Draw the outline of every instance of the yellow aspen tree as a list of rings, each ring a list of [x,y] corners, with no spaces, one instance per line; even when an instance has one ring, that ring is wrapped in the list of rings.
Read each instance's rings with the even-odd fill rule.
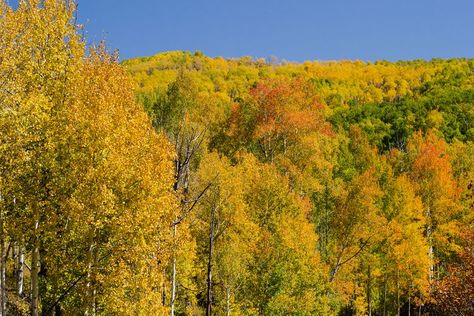
[[[462,209],[459,202],[460,195],[460,191],[455,181],[446,143],[441,139],[437,137],[433,131],[430,131],[425,137],[420,133],[416,133],[410,141],[407,147],[408,156],[411,163],[411,171],[410,176],[416,184],[416,192],[421,198],[425,208],[426,228],[426,234],[429,245],[430,272],[429,277],[432,283],[437,277],[439,263],[449,257],[451,253],[456,252],[458,249],[455,242],[450,242],[450,240],[455,241],[456,236],[459,232],[458,227],[460,213]]]
[[[242,286],[250,272],[247,267],[253,258],[251,250],[254,249],[259,230],[257,225],[250,219],[248,207],[245,201],[245,192],[246,178],[243,168],[239,164],[232,166],[226,157],[221,157],[216,153],[211,153],[204,156],[198,172],[198,179],[202,184],[213,183],[199,207],[200,211],[197,215],[198,221],[195,226],[201,257],[201,262],[209,264],[210,259],[212,264],[214,281],[211,294],[212,304],[217,313],[228,315],[243,312],[241,300],[244,295],[242,291]],[[209,226],[213,224],[215,228],[213,236],[213,256],[209,259]],[[213,223],[210,224],[211,212],[214,212]]]
[[[385,188],[384,209],[387,220],[387,237],[382,251],[384,270],[382,301],[381,299],[382,310],[386,313],[390,311],[392,306],[396,306],[397,310],[393,311],[398,313],[401,306],[408,301],[411,306],[420,305],[427,301],[429,291],[428,274],[429,268],[428,243],[425,234],[426,219],[421,198],[417,196],[414,183],[405,174],[396,177],[392,175]],[[396,298],[395,303],[389,298]]]
[[[40,273],[46,274],[47,269],[41,270],[40,250],[51,227],[55,227],[56,221],[54,208],[58,198],[54,193],[52,174],[56,171],[55,147],[54,140],[60,131],[61,122],[60,115],[63,109],[70,80],[79,64],[83,45],[78,39],[75,27],[72,22],[74,7],[73,3],[58,1],[21,1],[15,12],[2,1],[0,5],[1,14],[0,33],[1,50],[0,67],[3,75],[1,96],[2,102],[2,159],[5,163],[2,175],[14,189],[5,201],[16,201],[15,218],[17,225],[10,225],[23,231],[24,239],[29,241],[27,247],[30,251],[31,277],[31,314],[38,315],[40,308]],[[14,160],[10,154],[17,154]]]
[[[19,8],[14,11],[1,2],[0,44],[6,49],[0,51],[0,71],[5,74],[0,95],[2,102],[0,121],[1,130],[2,192],[8,193],[4,200],[12,211],[6,224],[11,230],[11,239],[23,237],[24,246],[29,253],[26,260],[31,268],[28,291],[31,314],[80,311],[89,315],[104,313],[143,313],[162,314],[168,311],[161,303],[160,284],[164,283],[161,266],[167,266],[168,258],[164,254],[170,245],[170,239],[164,231],[168,230],[172,212],[176,206],[172,188],[172,152],[166,139],[156,134],[143,110],[135,101],[131,83],[114,56],[108,55],[102,46],[86,55],[74,21],[75,2],[53,0],[37,1],[20,1]]]
[[[251,273],[245,285],[248,298],[248,308],[253,310],[257,313],[272,314],[323,314],[329,312],[329,306],[325,295],[328,285],[326,276],[327,272],[326,265],[321,262],[317,248],[317,237],[314,226],[309,219],[311,206],[310,201],[291,191],[288,178],[279,174],[275,167],[257,162],[254,156],[246,156],[242,162],[247,171],[248,183],[246,194],[250,217],[259,228],[255,249],[252,252],[254,258],[250,265]]]

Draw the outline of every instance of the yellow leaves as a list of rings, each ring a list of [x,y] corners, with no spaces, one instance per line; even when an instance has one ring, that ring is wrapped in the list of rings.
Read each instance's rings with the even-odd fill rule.
[[[280,219],[285,225],[278,226],[277,231],[281,238],[282,245],[292,251],[296,254],[303,255],[315,255],[315,251],[313,254],[300,251],[303,249],[310,249],[316,244],[317,238],[314,232],[314,226],[306,221],[304,214],[305,213],[301,213],[296,216],[286,214],[282,215]]]
[[[419,133],[414,135],[408,145],[408,155],[412,162],[412,170],[411,177],[417,184],[417,192],[423,200],[427,221],[428,229],[433,231],[434,240],[433,246],[442,254],[447,255],[449,252],[456,251],[455,239],[448,242],[448,237],[459,233],[459,228],[452,230],[446,228],[454,226],[462,211],[460,200],[460,195],[461,191],[454,178],[450,158],[447,154],[447,146],[445,142],[437,137],[432,130],[424,137]]]
[[[22,1],[18,9],[12,12],[2,1],[0,5],[0,71],[2,78],[0,93],[0,124],[2,131],[1,162],[8,162],[9,172],[2,167],[2,185],[8,182],[10,198],[14,197],[19,207],[28,211],[18,212],[14,221],[28,243],[34,233],[34,219],[30,217],[29,205],[40,205],[40,235],[35,235],[45,246],[40,259],[48,268],[48,276],[44,278],[46,292],[42,293],[46,301],[57,298],[71,280],[65,276],[80,275],[89,269],[95,270],[95,286],[98,293],[97,302],[106,313],[129,313],[132,305],[138,314],[146,312],[157,314],[163,312],[158,289],[163,275],[157,262],[165,264],[168,259],[158,248],[170,248],[166,235],[172,215],[177,203],[171,191],[173,177],[171,148],[166,139],[153,131],[150,121],[140,106],[135,103],[131,83],[114,56],[108,55],[103,45],[91,50],[89,58],[84,56],[84,46],[73,23],[74,4],[64,1],[48,0],[44,1]],[[78,283],[75,293],[69,298],[73,305],[64,305],[66,312],[85,310],[86,281]],[[97,261],[93,265],[91,256],[84,254],[84,249],[93,249]],[[69,261],[74,252],[74,262]]]
[[[416,195],[416,184],[406,175],[403,174],[397,177],[388,177],[385,191],[385,205],[384,210],[389,220],[387,229],[385,234],[386,242],[386,248],[383,253],[387,282],[397,284],[401,291],[412,291],[416,290],[419,295],[424,296],[428,289],[428,274],[429,268],[428,245],[427,239],[425,236],[425,214],[422,202],[420,197]]]
[[[382,195],[382,193],[376,181],[374,170],[368,170],[362,174],[355,177],[348,185],[346,189],[346,194],[340,203],[341,209],[338,213],[336,218],[343,226],[353,228],[355,229],[354,233],[363,235],[367,238],[370,231],[375,231],[375,229],[370,229],[365,225],[374,225],[374,227],[381,227],[383,224],[383,218],[381,217],[381,213],[377,204],[378,200]]]
[[[402,175],[396,178],[390,191],[392,202],[391,206],[395,213],[396,218],[399,222],[408,223],[416,222],[420,225],[424,225],[425,221],[422,202],[420,197],[416,196],[414,183],[405,175]]]
[[[430,111],[427,118],[430,129],[431,128],[437,129],[442,125],[444,120],[443,115],[442,113],[436,110],[431,110],[433,111]]]
[[[447,153],[450,147],[432,133],[414,135],[404,152],[395,150],[382,158],[360,129],[352,127],[348,137],[336,134],[327,121],[329,111],[324,104],[341,107],[354,103],[381,103],[413,94],[434,71],[401,64],[352,62],[311,63],[273,66],[246,57],[239,60],[210,59],[198,54],[173,52],[125,64],[140,84],[138,91],[149,93],[150,108],[167,102],[158,120],[170,114],[169,126],[159,126],[170,134],[178,121],[195,128],[205,126],[212,132],[229,117],[219,137],[205,141],[190,168],[190,191],[182,205],[194,203],[192,193],[211,184],[185,223],[179,225],[176,237],[170,227],[181,209],[176,196],[183,192],[172,192],[174,150],[163,134],[156,134],[142,108],[135,103],[134,86],[113,55],[108,54],[104,45],[92,48],[87,57],[72,20],[74,5],[58,0],[24,1],[16,12],[0,1],[0,66],[1,188],[23,208],[9,225],[18,237],[27,226],[27,239],[31,239],[31,205],[41,206],[41,242],[46,246],[41,256],[49,270],[44,282],[50,297],[57,297],[70,280],[64,277],[88,273],[98,290],[97,301],[105,314],[164,314],[161,291],[166,291],[167,269],[173,254],[177,261],[181,300],[194,306],[198,297],[191,292],[200,283],[209,237],[209,213],[215,210],[217,234],[214,251],[216,304],[223,306],[222,287],[236,290],[230,301],[241,309],[267,314],[328,314],[332,294],[354,302],[358,312],[365,312],[367,293],[364,283],[371,277],[379,289],[384,282],[393,297],[396,283],[403,295],[425,295],[427,291],[427,226],[432,225],[434,242],[442,253],[458,252],[459,226],[468,222],[460,210],[469,214],[472,200],[472,161],[460,153],[466,148],[454,146],[454,161]],[[66,308],[69,313],[83,310],[87,282],[82,282]],[[229,137],[228,158],[217,152],[207,153],[206,146],[219,148],[221,137]],[[443,123],[443,115],[432,110],[426,120],[435,129]],[[317,250],[318,240],[324,252],[322,263]],[[77,260],[70,263],[71,253],[79,253]],[[257,152],[258,158],[241,149]],[[416,118],[409,114],[405,119],[412,122]],[[329,290],[327,279],[335,279]]]
[[[320,294],[324,285],[320,284],[326,271],[324,266],[320,261],[315,247],[317,240],[313,225],[308,221],[309,210],[311,206],[308,199],[304,199],[289,191],[288,179],[280,175],[275,167],[258,162],[254,156],[249,154],[240,154],[237,165],[231,165],[227,159],[213,153],[203,155],[197,178],[204,184],[211,180],[216,188],[211,188],[209,194],[199,207],[202,213],[199,218],[206,223],[202,226],[202,232],[197,235],[198,241],[205,250],[203,243],[208,241],[209,209],[214,205],[206,200],[209,198],[217,203],[216,220],[216,229],[222,232],[215,241],[215,272],[216,284],[223,283],[233,289],[243,283],[252,294],[235,293],[237,299],[233,305],[232,310],[238,313],[237,306],[242,305],[242,313],[262,305],[269,314],[293,311],[309,315],[324,310]],[[273,296],[268,296],[269,287],[278,289],[278,293]],[[217,298],[221,294],[216,285],[214,289]],[[216,301],[216,305],[225,303],[222,301]],[[256,299],[249,299],[251,294]]]

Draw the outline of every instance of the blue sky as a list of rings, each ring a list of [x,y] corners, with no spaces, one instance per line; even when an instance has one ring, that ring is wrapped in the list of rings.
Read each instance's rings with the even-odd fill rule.
[[[85,24],[89,43],[105,39],[109,47],[120,51],[121,59],[151,55],[164,51],[177,50],[200,51],[211,56],[236,57],[250,55],[256,57],[274,56],[292,61],[348,59],[377,60],[422,59],[460,57],[474,57],[474,1],[470,0],[293,0],[282,1],[272,0],[78,0],[79,21]]]

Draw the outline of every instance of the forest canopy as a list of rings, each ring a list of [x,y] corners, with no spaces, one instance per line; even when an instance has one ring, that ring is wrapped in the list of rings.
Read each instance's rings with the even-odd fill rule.
[[[74,1],[25,0],[15,9],[0,1],[0,315],[411,315],[472,315],[474,311],[473,219],[474,215],[474,59],[387,62],[340,61],[292,63],[246,57],[231,59],[178,51],[122,61],[102,43],[87,48],[81,27],[76,24]]]

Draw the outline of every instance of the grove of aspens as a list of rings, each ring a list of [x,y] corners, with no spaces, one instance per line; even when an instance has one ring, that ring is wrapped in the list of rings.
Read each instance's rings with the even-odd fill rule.
[[[474,59],[442,59],[389,62],[338,61],[293,63],[247,57],[235,58],[208,57],[199,52],[176,51],[122,61],[103,42],[87,46],[82,27],[75,22],[76,8],[73,0],[23,0],[15,10],[4,0],[0,0],[0,315],[343,315],[474,315]]]

